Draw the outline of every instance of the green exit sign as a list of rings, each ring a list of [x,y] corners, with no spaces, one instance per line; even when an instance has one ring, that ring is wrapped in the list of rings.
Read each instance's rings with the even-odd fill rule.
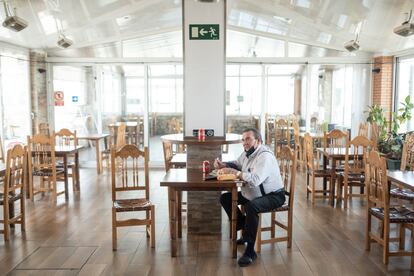
[[[218,40],[219,38],[219,24],[190,24],[189,27],[189,36],[190,40]]]

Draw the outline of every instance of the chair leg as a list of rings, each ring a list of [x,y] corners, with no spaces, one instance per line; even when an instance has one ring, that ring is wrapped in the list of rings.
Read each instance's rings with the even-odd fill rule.
[[[349,189],[348,184],[348,179],[344,178],[344,209],[347,209],[348,205],[348,192],[349,194],[348,187]]]
[[[260,253],[261,251],[261,235],[262,229],[261,224],[262,218],[262,214],[259,213],[258,216],[258,224],[256,240],[256,252]]]
[[[383,255],[383,263],[387,265],[389,260],[389,222],[384,221],[384,235],[383,242],[384,240]]]
[[[146,237],[149,238],[150,236],[150,225],[146,225]],[[150,220],[150,210],[146,210],[146,219],[147,221]]]
[[[151,247],[154,248],[155,248],[155,208],[153,205],[151,208]]]
[[[275,236],[275,224],[276,214],[275,212],[271,212],[271,238],[274,238]]]
[[[116,251],[117,249],[117,235],[116,218],[116,213],[115,208],[112,208],[112,243],[113,251]]]
[[[309,198],[309,175],[306,171],[307,178],[306,179],[306,191],[307,201]]]
[[[313,173],[312,178],[312,193],[311,200],[313,205],[315,202],[315,184],[316,186],[315,180],[316,182],[315,177],[315,176]]]
[[[366,233],[366,242],[365,249],[366,251],[370,251],[371,247],[371,239],[370,235],[371,231],[371,216],[368,210],[367,214],[367,218]],[[369,207],[368,205],[368,209],[369,211]]]
[[[8,202],[4,202],[3,209],[3,217],[4,237],[5,241],[9,241],[9,229],[10,231],[9,222],[9,206]]]
[[[399,250],[403,250],[405,247],[405,228],[403,224],[400,224],[398,225],[399,229]]]
[[[287,248],[291,248],[292,246],[292,240],[293,224],[293,213],[291,209],[289,209],[288,214],[288,228],[287,233],[288,235]]]
[[[413,231],[411,231],[411,261],[410,270],[413,271],[414,269],[414,238]]]
[[[24,196],[23,196],[20,202],[20,207],[21,217],[22,215],[21,220],[21,230],[24,231],[26,230],[26,226],[25,211],[25,201]]]

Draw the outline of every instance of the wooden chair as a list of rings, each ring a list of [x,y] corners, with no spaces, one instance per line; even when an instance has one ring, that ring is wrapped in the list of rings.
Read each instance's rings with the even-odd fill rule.
[[[144,147],[144,151],[140,151],[136,145],[125,145],[118,149],[114,145],[111,149],[112,194],[112,238],[113,250],[117,250],[117,227],[145,225],[147,237],[151,236],[151,247],[155,248],[155,206],[150,202],[149,179],[148,156],[148,148]],[[117,214],[123,212],[141,212],[145,210],[145,219],[127,219],[121,220],[117,218]],[[128,192],[135,192],[138,191],[145,191],[145,197],[127,198]],[[144,158],[144,176],[141,178],[139,177],[141,172],[138,171],[139,160]],[[116,170],[116,163],[120,165],[121,170]],[[122,192],[123,196],[118,197]],[[132,195],[136,196],[136,192]]]
[[[383,246],[383,263],[388,265],[389,257],[398,256],[411,256],[411,270],[414,270],[414,235],[411,235],[412,242],[411,251],[405,251],[404,248],[405,245],[404,240],[405,235],[404,231],[406,227],[413,227],[414,219],[414,211],[403,206],[399,206],[390,207],[388,182],[387,175],[386,163],[384,158],[380,157],[379,153],[375,151],[371,151],[368,156],[366,170],[366,185],[368,202],[367,207],[366,243],[366,250],[370,251],[371,247],[371,243],[376,242]],[[395,239],[390,239],[390,224],[395,222],[399,227],[399,247],[397,251],[391,251],[389,243]],[[380,233],[375,233],[372,229],[372,216],[380,221]]]
[[[3,187],[3,193],[0,194],[0,203],[3,207],[3,220],[0,220],[4,227],[0,232],[4,234],[4,238],[7,242],[9,240],[10,226],[16,224],[21,224],[21,231],[25,231],[25,196],[27,165],[27,150],[25,146],[24,149],[21,145],[17,145],[7,151],[7,155],[5,179]],[[19,202],[20,207],[20,211],[16,216],[14,206],[16,202]]]
[[[342,200],[342,187],[344,187],[344,208],[347,208],[348,204],[348,198],[352,200],[352,197],[365,197],[364,191],[365,183],[365,172],[366,156],[368,153],[368,151],[372,149],[372,142],[365,136],[356,136],[352,141],[348,141],[346,146],[346,150],[344,166],[344,172],[337,172],[338,183],[338,187],[337,189],[338,193],[337,200]],[[353,187],[360,187],[360,194],[353,194]]]
[[[72,146],[74,147],[78,145],[77,134],[76,129],[73,133],[68,129],[64,128],[53,134],[53,138],[56,146]],[[67,176],[72,178],[73,187],[73,190],[75,190],[75,185],[79,185],[79,183],[77,183],[77,178],[78,180],[76,173],[77,173],[76,166],[79,165],[75,163],[74,156],[71,156],[72,160],[67,161],[67,166],[72,171]],[[58,160],[57,163],[57,167],[65,169],[64,168],[63,160]],[[61,176],[57,179],[60,180],[64,180]]]
[[[33,202],[34,198],[34,195],[40,192],[45,192],[52,191],[53,200],[56,201],[58,195],[64,194],[66,191],[57,192],[57,177],[61,178],[64,173],[64,169],[56,167],[55,149],[54,138],[41,134],[36,134],[32,137],[28,136],[28,159],[29,181],[29,197]],[[34,185],[34,176],[38,176],[40,179],[40,184],[37,189]],[[48,187],[44,187],[44,180],[48,181]]]
[[[360,123],[359,125],[358,136],[363,136],[368,137],[369,124],[367,123]]]
[[[270,114],[266,113],[265,116],[265,144],[267,145],[271,145],[272,143],[273,137],[272,133],[274,133],[274,121],[271,117]]]
[[[274,151],[275,156],[278,158],[278,154],[281,150],[282,146],[291,144],[290,143],[290,137],[289,124],[287,120],[283,119],[277,119],[279,120],[275,120],[275,128],[274,137],[275,142]]]
[[[317,132],[318,126],[318,118],[316,117],[311,117],[310,122],[310,131],[313,132]]]
[[[290,144],[293,145],[292,149],[294,150],[297,162],[295,163],[300,166],[300,170],[302,171],[304,163],[303,153],[302,144],[300,140],[300,131],[299,124],[297,120],[295,120],[292,122],[292,126],[294,130],[294,143]]]
[[[50,131],[49,124],[46,122],[42,122],[44,123],[39,123],[38,128],[38,132],[36,133],[41,134],[48,136],[50,136]]]
[[[404,171],[408,170],[410,171],[414,171],[414,133],[411,133],[406,136],[403,146],[400,171]],[[390,196],[394,198],[410,201],[414,203],[414,193],[412,190],[401,188],[403,187],[391,187],[390,192]]]
[[[338,129],[334,129],[329,132],[325,132],[324,135],[324,141],[323,139],[324,148],[341,148],[346,147],[347,139],[349,139],[349,135],[348,131],[344,132]]]
[[[126,138],[125,140],[126,132],[126,125],[122,122],[118,127],[112,126],[109,127],[110,133],[109,144],[109,148],[104,150],[101,153],[101,158],[103,163],[105,159],[106,161],[108,171],[110,168],[110,153],[111,149],[110,149],[114,144],[117,150],[118,149],[125,145],[126,145]]]
[[[258,231],[256,241],[256,251],[261,253],[261,248],[262,244],[279,242],[283,241],[287,241],[287,247],[291,249],[292,241],[293,217],[293,207],[295,187],[296,171],[296,157],[294,152],[288,147],[284,145],[280,152],[279,163],[280,171],[284,185],[285,193],[288,198],[284,205],[274,210],[270,211],[271,215],[271,223],[270,227],[261,227],[262,215],[263,214],[259,214],[259,218]],[[287,224],[285,224],[281,221],[277,220],[276,214],[279,212],[287,212]],[[275,237],[275,230],[276,226],[278,226],[287,231],[286,236],[279,237]],[[270,238],[271,239],[263,240],[261,234],[261,233],[265,231],[271,231]]]
[[[305,152],[306,170],[307,178],[306,180],[307,198],[309,198],[309,193],[311,193],[311,201],[313,205],[316,198],[327,198],[331,196],[332,186],[328,190],[324,189],[316,189],[316,178],[329,178],[330,186],[333,185],[332,175],[330,170],[324,170],[319,168],[320,166],[319,159],[315,158],[313,143],[312,137],[306,132],[304,139]],[[312,183],[310,183],[310,176],[312,179]]]

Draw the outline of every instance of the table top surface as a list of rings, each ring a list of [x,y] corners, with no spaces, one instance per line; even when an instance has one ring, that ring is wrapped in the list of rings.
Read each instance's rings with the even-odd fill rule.
[[[228,133],[223,137],[214,136],[212,137],[207,137],[202,141],[198,140],[198,137],[194,137],[190,136],[186,137],[183,136],[183,132],[178,134],[170,134],[161,136],[161,140],[163,141],[170,142],[176,144],[230,144],[234,144],[241,143],[242,141],[242,135],[232,133]]]
[[[304,136],[305,138],[305,134],[308,133],[311,137],[312,138],[317,139],[324,138],[324,133],[308,132],[301,132],[300,131],[299,136],[303,138]]]
[[[207,190],[212,189],[221,189],[225,190],[231,188],[242,186],[242,181],[228,181],[208,180],[204,180],[202,171],[198,169],[192,169],[182,168],[180,169],[170,169],[161,181],[159,186],[171,187],[180,189],[191,188],[203,189]]]
[[[414,171],[410,171],[392,170],[388,170],[387,173],[388,180],[392,181],[404,186],[404,187],[409,189],[414,190]]]
[[[77,139],[94,140],[102,139],[109,136],[111,134],[105,133],[107,134],[101,133],[95,133],[93,134],[86,134],[78,135]]]

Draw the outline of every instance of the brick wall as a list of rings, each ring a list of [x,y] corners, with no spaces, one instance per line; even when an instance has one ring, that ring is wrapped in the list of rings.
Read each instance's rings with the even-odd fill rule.
[[[374,69],[379,69],[379,72],[373,72],[372,99],[372,103],[384,107],[386,111],[385,115],[388,121],[392,120],[391,119],[391,113],[393,105],[393,84],[394,56],[382,56],[374,58]]]
[[[44,122],[48,122],[48,116],[47,93],[46,66],[45,59],[46,55],[41,52],[35,52],[31,51],[30,54],[30,80],[31,88],[30,86],[31,96],[31,112],[33,113],[32,122],[32,129],[33,133],[37,133],[37,127],[40,123]]]

